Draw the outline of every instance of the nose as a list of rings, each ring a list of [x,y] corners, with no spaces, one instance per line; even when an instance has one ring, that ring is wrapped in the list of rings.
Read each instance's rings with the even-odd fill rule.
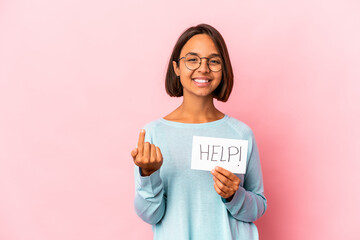
[[[197,70],[201,72],[210,72],[209,66],[208,65],[208,61],[207,63],[208,59],[206,58],[201,58],[200,61],[200,65],[198,69]]]

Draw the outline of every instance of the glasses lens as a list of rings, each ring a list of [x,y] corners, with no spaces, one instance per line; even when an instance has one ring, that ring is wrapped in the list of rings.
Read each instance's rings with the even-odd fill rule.
[[[210,58],[208,63],[209,65],[210,70],[214,72],[220,71],[222,67],[222,62],[220,57],[214,57]]]
[[[185,57],[185,61],[186,67],[190,69],[190,70],[194,70],[198,68],[200,65],[200,58],[198,56],[189,54]]]

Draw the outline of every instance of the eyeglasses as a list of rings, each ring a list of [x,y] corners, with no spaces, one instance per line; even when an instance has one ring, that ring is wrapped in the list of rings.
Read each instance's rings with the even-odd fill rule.
[[[201,65],[201,59],[207,59],[207,65],[209,69],[213,72],[217,72],[221,70],[222,68],[222,61],[220,56],[214,56],[209,58],[205,57],[199,57],[197,54],[193,53],[189,53],[182,57],[177,60],[179,61],[182,59],[184,59],[185,66],[190,70],[194,70],[198,69]]]

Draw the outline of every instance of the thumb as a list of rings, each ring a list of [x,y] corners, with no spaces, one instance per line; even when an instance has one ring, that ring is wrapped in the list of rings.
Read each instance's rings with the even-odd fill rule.
[[[131,151],[131,155],[134,159],[136,157],[138,153],[138,149],[136,148]]]

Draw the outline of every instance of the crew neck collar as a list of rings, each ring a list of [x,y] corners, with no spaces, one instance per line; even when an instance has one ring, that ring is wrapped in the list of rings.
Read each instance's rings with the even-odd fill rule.
[[[189,128],[198,127],[205,127],[214,126],[222,123],[228,120],[229,116],[225,114],[224,113],[224,117],[218,120],[213,121],[209,122],[201,123],[186,123],[173,121],[167,120],[163,118],[160,118],[159,121],[163,123],[171,126],[182,127],[191,127]]]

